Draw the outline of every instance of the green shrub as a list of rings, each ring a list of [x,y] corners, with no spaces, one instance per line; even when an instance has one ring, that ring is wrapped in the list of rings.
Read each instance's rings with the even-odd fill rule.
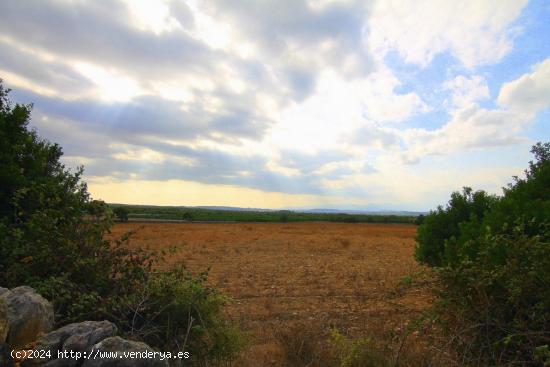
[[[425,219],[425,215],[421,214],[417,216],[414,220],[414,224],[419,225],[423,224]]]
[[[525,178],[514,177],[514,182],[509,184],[504,190],[504,196],[496,204],[484,221],[484,226],[489,229],[491,233],[498,233],[502,232],[511,233],[514,223],[520,220],[525,224],[525,230],[528,235],[537,235],[540,228],[540,224],[550,221],[550,142],[546,143],[538,143],[532,147],[531,151],[536,159],[529,162],[529,167],[525,171]]]
[[[450,342],[460,354],[465,365],[540,365],[544,358],[544,350],[550,343],[550,143],[539,143],[532,148],[535,158],[525,172],[525,178],[514,178],[514,182],[504,189],[504,196],[497,198],[489,196],[482,192],[472,193],[470,189],[465,189],[463,194],[454,193],[447,207],[430,213],[418,230],[416,257],[420,261],[437,268],[442,288],[438,310],[442,320],[450,333]]]
[[[127,208],[120,206],[119,207],[115,207],[113,210],[113,212],[117,219],[121,222],[127,222],[129,218],[128,219],[129,212]]]
[[[121,304],[116,313],[123,316],[119,323],[134,336],[164,350],[185,350],[190,352],[192,362],[202,365],[206,365],[212,362],[219,363],[233,359],[243,347],[246,341],[244,337],[236,327],[222,317],[222,309],[229,299],[206,284],[207,278],[206,273],[197,277],[193,276],[182,267],[178,267],[166,272],[157,271],[149,273],[142,286],[136,290],[126,304]]]
[[[388,348],[382,348],[374,344],[371,338],[366,337],[352,340],[343,335],[337,330],[333,328],[330,338],[330,344],[335,348],[340,367],[388,367],[394,365],[391,361],[391,350]]]
[[[81,181],[82,168],[72,173],[60,163],[61,147],[38,137],[37,133],[28,129],[31,105],[12,105],[0,81],[0,285],[9,288],[25,284],[32,286],[53,303],[58,324],[87,320],[110,320],[116,323],[123,334],[136,337],[164,350],[180,350],[186,347],[197,363],[219,362],[233,359],[242,345],[242,339],[237,329],[222,318],[221,309],[227,299],[206,285],[206,276],[194,277],[180,268],[161,273],[153,271],[162,254],[128,246],[130,233],[117,241],[106,241],[105,237],[113,223],[113,213],[104,202],[91,200],[86,184]]]
[[[190,212],[187,211],[182,213],[181,218],[182,220],[191,221],[193,220],[193,214]]]
[[[478,360],[482,365],[521,364],[534,361],[536,348],[550,344],[550,228],[548,224],[541,227],[535,237],[525,232],[528,226],[520,222],[511,229],[512,233],[486,236],[468,242],[460,254],[461,261],[454,266],[442,267],[439,272],[443,285],[441,311],[454,334],[460,335],[453,344],[465,359]],[[470,257],[468,249],[472,245],[477,249],[475,257]]]
[[[415,251],[416,260],[431,266],[440,266],[455,261],[454,250],[457,242],[462,243],[466,240],[476,236],[482,229],[481,222],[487,212],[497,202],[497,198],[482,191],[473,192],[471,188],[465,187],[462,193],[452,192],[450,200],[445,208],[439,206],[436,211],[432,211],[423,218],[423,223],[418,227],[417,244]]]

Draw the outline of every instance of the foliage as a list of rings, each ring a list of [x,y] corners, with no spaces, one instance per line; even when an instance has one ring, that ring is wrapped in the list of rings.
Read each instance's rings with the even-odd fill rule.
[[[330,344],[336,349],[336,353],[338,357],[340,367],[380,367],[391,366],[392,364],[389,357],[389,350],[385,350],[375,345],[371,339],[366,337],[352,340],[343,335],[337,330],[333,328],[330,339]]]
[[[471,188],[465,187],[462,193],[452,192],[450,200],[445,208],[439,206],[436,211],[432,211],[423,218],[423,223],[418,227],[417,243],[415,254],[417,260],[432,266],[440,266],[446,264],[454,259],[453,251],[457,243],[462,243],[467,239],[478,234],[481,228],[480,224],[488,210],[493,207],[497,199],[483,191],[474,192]]]
[[[128,217],[129,212],[128,209],[122,206],[120,206],[115,208],[114,207],[113,212],[114,214],[120,222],[127,222],[129,218]]]
[[[520,221],[514,227],[511,234],[491,235],[471,240],[460,253],[461,262],[452,267],[444,267],[439,270],[443,286],[441,295],[442,303],[442,313],[453,332],[462,333],[460,338],[456,338],[454,345],[464,354],[464,358],[476,358],[486,364],[517,364],[523,361],[533,361],[535,350],[550,343],[550,226],[547,224],[540,228],[536,237],[525,232],[530,226]],[[474,259],[468,255],[468,246],[473,246],[478,250]]]
[[[134,205],[109,204],[114,209],[120,207],[125,207],[129,212],[129,218],[139,219],[174,220],[213,221],[260,222],[295,222],[318,221],[353,223],[394,223],[413,224],[417,218],[412,215],[353,214],[339,213],[311,213],[286,210],[282,211],[261,210],[228,210],[188,207],[166,206]]]
[[[481,193],[477,202],[469,189],[462,194],[454,193],[446,209],[441,208],[427,216],[419,229],[416,252],[417,259],[437,268],[442,287],[438,311],[451,336],[450,342],[461,355],[464,364],[485,365],[539,365],[546,362],[545,348],[550,344],[550,144],[539,143],[532,148],[536,161],[530,162],[524,178],[517,178],[504,189],[504,196],[496,198]]]
[[[423,224],[425,219],[425,215],[423,214],[421,214],[417,216],[414,221],[414,224],[419,225]]]
[[[185,350],[190,352],[191,360],[197,364],[203,365],[213,362],[221,363],[236,356],[246,342],[245,338],[235,326],[222,317],[222,307],[227,303],[228,299],[213,288],[206,284],[207,278],[206,272],[195,278],[182,267],[178,267],[168,272],[155,271],[150,274],[139,291],[134,293],[130,302],[131,316],[119,320],[119,324],[126,324],[125,329],[130,330],[131,334],[151,345],[171,350]],[[119,313],[124,314],[124,308]]]
[[[115,322],[123,334],[130,334],[162,349],[181,347],[182,336],[187,336],[186,344],[198,362],[228,360],[235,356],[242,344],[238,331],[223,319],[221,309],[226,299],[205,284],[206,276],[194,277],[180,268],[161,273],[153,270],[163,255],[127,245],[130,233],[116,241],[105,240],[113,221],[113,213],[105,203],[91,199],[85,183],[81,181],[82,167],[73,173],[60,162],[62,151],[60,147],[41,138],[28,127],[32,105],[13,105],[8,99],[8,91],[0,85],[0,285],[7,287],[15,287],[23,284],[32,286],[54,303],[57,324],[94,319],[106,319]],[[186,330],[193,319],[189,334]]]

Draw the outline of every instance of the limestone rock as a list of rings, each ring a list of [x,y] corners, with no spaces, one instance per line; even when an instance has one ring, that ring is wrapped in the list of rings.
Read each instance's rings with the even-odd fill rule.
[[[7,306],[5,302],[1,297],[0,300],[0,343],[5,343],[9,328],[8,315],[8,311]]]
[[[69,324],[61,328],[44,335],[38,340],[34,349],[49,352],[51,358],[39,359],[28,359],[23,363],[23,367],[40,365],[46,362],[45,366],[76,366],[82,362],[75,359],[61,359],[57,361],[58,351],[86,352],[95,344],[106,338],[116,335],[117,331],[117,327],[112,323],[108,321],[86,321],[84,322]]]
[[[26,286],[21,286],[2,293],[0,297],[5,303],[7,307],[8,330],[6,341],[12,348],[16,349],[36,340],[41,333],[49,332],[53,328],[54,322],[54,313],[52,304],[37,293],[33,288]]]

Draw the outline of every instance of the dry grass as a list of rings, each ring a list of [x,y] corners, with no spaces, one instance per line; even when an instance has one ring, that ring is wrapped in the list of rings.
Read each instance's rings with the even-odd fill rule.
[[[383,224],[308,223],[262,224],[236,223],[217,224],[211,223],[154,223],[146,224],[129,223],[115,225],[112,236],[118,236],[129,230],[141,227],[132,238],[132,244],[161,250],[175,245],[181,251],[168,257],[168,263],[184,262],[191,271],[198,273],[210,267],[210,281],[232,297],[235,301],[228,307],[228,314],[254,336],[252,345],[237,366],[289,366],[288,350],[295,347],[287,336],[298,325],[307,333],[305,324],[314,329],[320,328],[328,333],[329,327],[335,327],[351,337],[378,335],[397,340],[405,323],[416,317],[431,304],[433,298],[426,285],[418,286],[414,282],[403,284],[403,279],[425,271],[413,260],[415,226]],[[422,343],[413,341],[423,335],[408,335],[405,348],[416,348]]]

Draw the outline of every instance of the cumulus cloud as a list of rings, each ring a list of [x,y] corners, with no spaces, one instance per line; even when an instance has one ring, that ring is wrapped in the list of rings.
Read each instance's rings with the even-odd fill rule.
[[[474,105],[455,112],[449,122],[439,129],[432,131],[421,129],[411,129],[403,132],[403,140],[408,148],[402,155],[403,160],[408,163],[416,163],[423,157],[429,155],[444,155],[471,148],[486,148],[507,145],[519,142],[523,140],[518,134],[522,129],[523,125],[527,122],[523,116],[500,110],[487,110]]]
[[[550,63],[548,59],[534,66],[530,72],[501,86],[496,108],[481,108],[479,102],[489,98],[490,71],[477,69],[502,61],[513,49],[515,22],[527,1],[468,1],[457,4],[447,1],[325,1],[297,0],[267,1],[194,1],[164,0],[155,2],[60,0],[27,1],[5,0],[0,2],[0,71],[19,102],[35,102],[34,125],[49,139],[61,143],[71,164],[85,163],[87,175],[95,179],[176,181],[181,180],[299,194],[358,196],[374,201],[377,194],[397,200],[413,200],[395,192],[410,182],[426,184],[427,179],[414,178],[413,168],[396,167],[403,162],[417,162],[430,155],[445,155],[470,149],[515,144],[536,113],[548,107]],[[440,84],[415,85],[409,81],[428,70],[436,55],[450,52],[462,65],[437,66],[437,80],[447,80]],[[407,74],[389,66],[388,54],[395,51]]]
[[[380,68],[382,69],[368,76],[358,92],[362,100],[365,115],[372,120],[379,122],[400,122],[416,114],[427,112],[431,109],[415,92],[401,93],[395,93],[396,88],[400,86],[400,82],[394,74],[387,68]]]
[[[500,105],[517,111],[523,111],[527,113],[537,113],[550,105],[550,58],[534,66],[532,72],[524,75],[513,81],[504,84],[501,89],[497,100]]]
[[[457,2],[442,0],[427,1],[401,0],[384,0],[375,2],[369,27],[369,44],[376,53],[384,55],[391,50],[396,50],[407,62],[427,66],[438,53],[450,52],[469,69],[481,64],[495,63],[504,57],[512,48],[511,25],[527,4],[527,0],[507,0],[498,2],[473,0]]]
[[[422,156],[437,154],[445,154],[471,148],[482,148],[509,145],[526,139],[520,135],[526,124],[532,121],[536,113],[550,107],[550,58],[546,60],[534,66],[532,72],[525,74],[513,81],[503,84],[500,90],[498,100],[501,108],[491,109],[482,108],[475,104],[470,104],[453,112],[451,120],[440,128],[432,131],[421,129],[409,129],[403,133],[403,139],[409,149],[401,156],[407,162],[416,164]],[[463,94],[458,94],[459,101],[467,100],[471,97],[471,93],[467,93],[465,98]],[[458,84],[463,85],[464,80],[460,78]],[[480,95],[474,92],[473,96]]]
[[[489,97],[489,89],[485,78],[479,75],[475,75],[470,77],[459,75],[452,79],[445,82],[444,88],[452,92],[452,103],[453,107],[458,108],[464,107],[481,100]]]

